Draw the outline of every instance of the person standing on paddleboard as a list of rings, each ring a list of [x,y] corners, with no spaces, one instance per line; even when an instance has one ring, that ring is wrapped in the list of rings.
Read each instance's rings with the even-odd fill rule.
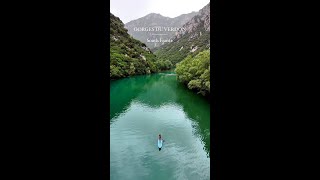
[[[158,145],[159,151],[160,151],[162,147],[162,143],[166,140],[162,139],[161,134],[159,134],[158,141]]]

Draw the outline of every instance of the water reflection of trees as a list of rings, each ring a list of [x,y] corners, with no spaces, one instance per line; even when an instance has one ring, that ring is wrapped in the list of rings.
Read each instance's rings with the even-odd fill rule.
[[[176,87],[177,85],[176,76],[159,75],[157,81],[152,84],[148,90],[140,94],[137,98],[137,100],[153,108],[158,108],[166,104],[175,102],[177,98]]]
[[[177,81],[175,76],[164,74],[154,74],[156,75],[142,76],[138,76],[124,79],[112,82],[110,93],[112,95],[110,98],[110,120],[128,109],[129,106],[132,101],[137,101],[153,108],[157,108],[169,103],[177,103],[182,107],[187,116],[191,119],[198,125],[195,129],[196,130],[195,134],[199,136],[204,143],[206,152],[210,155],[210,107],[207,100],[200,95],[196,95]]]
[[[176,100],[178,104],[182,105],[184,111],[188,117],[189,118],[193,120],[198,126],[195,133],[200,137],[204,144],[206,152],[207,152],[210,157],[210,105],[208,105],[208,101],[203,97],[200,95],[194,95],[194,92],[193,92],[189,90],[185,87],[180,87],[182,88],[177,88],[177,94],[179,94],[178,98]],[[179,86],[184,86],[180,84]]]
[[[117,116],[126,110],[129,106],[132,101],[140,94],[147,91],[151,87],[153,83],[157,82],[158,77],[153,75],[149,75],[145,76],[137,76],[114,81],[111,82],[110,87],[110,120],[116,116]]]

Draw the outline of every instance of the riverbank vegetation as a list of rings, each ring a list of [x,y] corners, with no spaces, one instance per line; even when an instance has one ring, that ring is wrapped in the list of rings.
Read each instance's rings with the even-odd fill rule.
[[[210,33],[203,30],[201,32],[200,29],[198,33],[198,31],[196,32],[197,38],[191,38],[196,35],[189,33],[191,34],[186,34],[179,39],[174,40],[174,42],[165,44],[154,50],[156,55],[159,60],[170,60],[173,65],[173,66],[177,63],[181,61],[189,55],[194,56],[200,52],[205,51],[203,50],[209,49]]]
[[[177,73],[177,77],[179,81],[187,85],[189,89],[195,90],[196,92],[206,96],[210,94],[210,50],[206,50],[201,52],[193,58],[191,55],[187,56],[184,60],[177,64],[175,71]]]

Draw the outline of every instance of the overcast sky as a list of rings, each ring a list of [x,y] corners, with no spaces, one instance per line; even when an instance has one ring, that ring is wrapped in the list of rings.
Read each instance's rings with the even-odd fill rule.
[[[120,18],[124,24],[132,20],[134,20],[144,16],[150,13],[158,13],[164,16],[173,18],[183,14],[189,13],[193,11],[198,11],[210,2],[210,0],[111,0],[110,4],[110,8],[111,13]]]

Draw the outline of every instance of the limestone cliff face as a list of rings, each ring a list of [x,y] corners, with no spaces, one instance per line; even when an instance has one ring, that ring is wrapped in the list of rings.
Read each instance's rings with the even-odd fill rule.
[[[197,34],[196,36],[201,34],[199,32],[203,31],[210,32],[210,3],[207,5],[199,11],[200,12],[196,15],[190,20],[182,26],[183,28],[183,30],[179,30],[176,34],[176,39],[177,39],[181,38],[184,34],[189,33],[193,33]]]
[[[174,64],[179,62],[189,55],[195,56],[200,52],[205,50],[210,49],[210,3],[204,7],[200,10],[198,14],[193,17],[187,22],[182,26],[181,30],[177,31],[173,38],[173,42],[165,44],[153,50],[159,59],[169,59]]]

